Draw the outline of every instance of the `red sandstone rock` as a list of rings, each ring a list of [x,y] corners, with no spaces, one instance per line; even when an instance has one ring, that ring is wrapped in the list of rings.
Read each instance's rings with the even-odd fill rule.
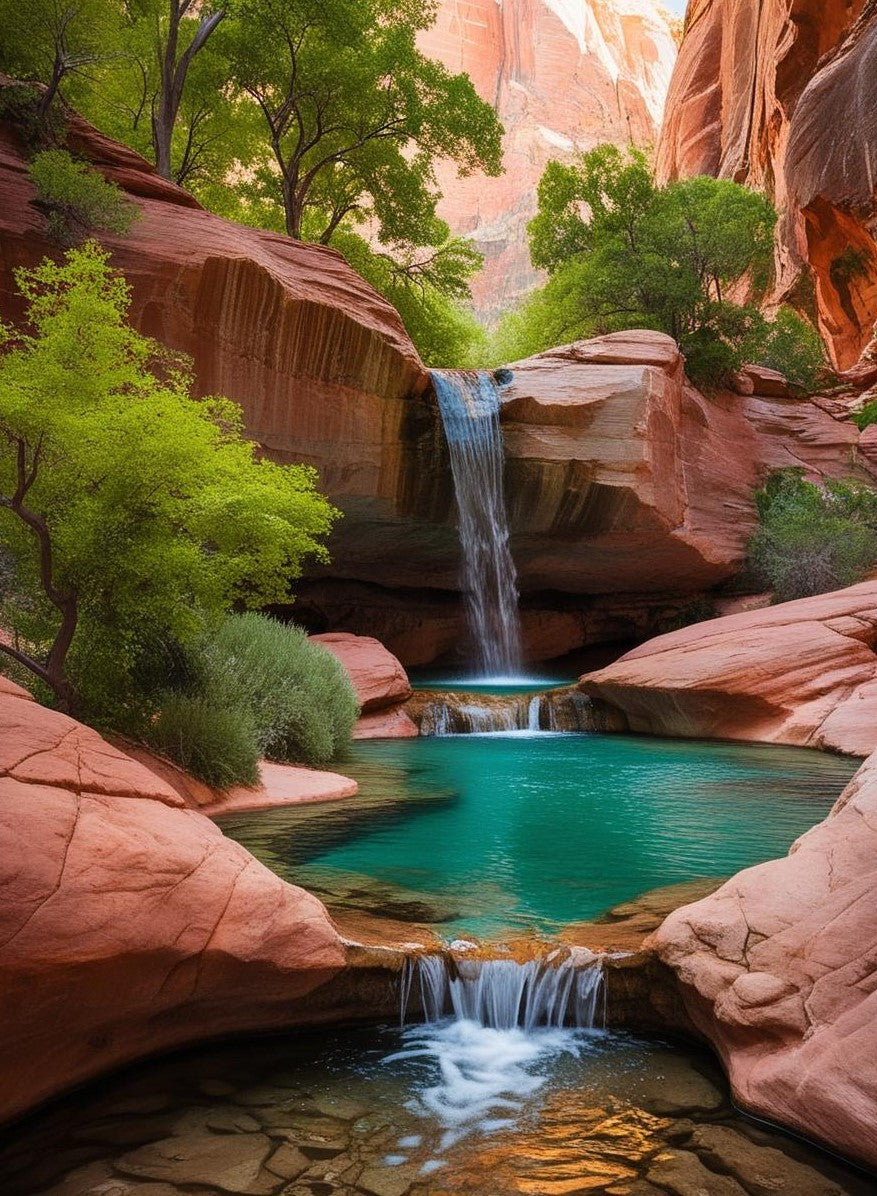
[[[877,1167],[877,1070],[877,992],[872,981],[877,944],[877,754],[866,761],[827,818],[795,843],[788,857],[743,871],[708,898],[673,912],[648,943],[674,971],[691,1018],[718,1051],[728,1071],[736,1100],[749,1111],[789,1126],[869,1166]]]
[[[692,0],[688,7],[686,30],[670,87],[657,158],[660,179],[709,174],[749,184],[768,193],[782,213],[777,232],[777,299],[792,295],[808,265],[813,274],[821,326],[840,369],[854,364],[871,335],[877,312],[877,249],[872,235],[875,212],[875,181],[871,167],[877,145],[877,117],[872,99],[877,43],[877,10],[864,0]]]
[[[0,1117],[9,1118],[66,1087],[133,1058],[214,1035],[288,1025],[304,1017],[299,1001],[344,966],[344,950],[323,906],[307,893],[280,880],[199,813],[183,808],[180,795],[154,773],[73,720],[40,707],[5,682],[0,687]]]
[[[70,114],[71,144],[129,192],[141,215],[126,237],[101,236],[132,288],[132,320],[142,332],[192,357],[198,392],[225,395],[242,405],[247,431],[276,461],[314,464],[321,486],[351,518],[341,521],[331,547],[334,560],[343,567],[346,552],[356,557],[362,524],[377,528],[377,542],[384,525],[396,523],[408,482],[402,449],[408,420],[423,416],[415,397],[427,386],[427,375],[396,311],[333,250],[292,241],[287,237],[234,224],[200,209],[185,192],[156,178],[153,169],[133,152],[109,141],[76,115]],[[46,254],[57,256],[57,247],[47,239],[45,218],[34,205],[35,191],[28,177],[26,155],[7,124],[0,123],[0,313],[7,321],[21,314],[13,279],[14,267],[35,265]],[[390,560],[398,553],[398,543],[385,550]]]
[[[493,104],[504,127],[504,174],[495,180],[479,174],[459,180],[452,165],[439,169],[439,184],[444,196],[439,211],[455,232],[471,236],[485,256],[485,268],[472,285],[477,310],[490,321],[498,317],[538,281],[527,252],[526,223],[536,211],[536,185],[549,159],[571,160],[575,153],[603,142],[649,146],[656,140],[676,48],[667,18],[655,5],[641,0],[511,0],[440,0],[437,24],[420,38],[422,49],[455,72],[468,72],[482,98]]]
[[[126,754],[136,760],[168,784],[179,796],[186,806],[210,817],[231,813],[267,809],[294,804],[304,804],[341,799],[355,795],[359,785],[352,779],[333,772],[262,760],[259,767],[260,782],[254,787],[236,786],[224,791],[217,791],[184,771],[168,760],[136,744],[124,743]]]
[[[691,593],[728,579],[742,567],[746,543],[757,522],[752,495],[771,469],[804,464],[815,475],[842,477],[855,471],[850,458],[860,435],[845,411],[837,418],[814,402],[755,394],[743,397],[726,391],[706,398],[684,381],[681,358],[671,339],[658,333],[634,330],[555,349],[513,365],[513,382],[503,390],[502,420],[507,457],[507,502],[521,590],[554,589],[582,594]],[[768,371],[755,371],[760,387],[780,386]]]
[[[386,709],[361,717],[356,724],[352,736],[354,740],[411,738],[419,736],[418,728],[404,709],[398,707],[391,709]]]
[[[396,657],[375,638],[343,632],[332,632],[309,637],[312,641],[320,644],[338,659],[348,674],[355,690],[363,715],[405,702],[412,692],[406,672]]]
[[[630,730],[663,735],[735,739],[819,747],[865,757],[877,747],[877,581],[871,580],[840,591],[699,623],[646,642],[607,668],[581,678],[580,688],[623,715]]]

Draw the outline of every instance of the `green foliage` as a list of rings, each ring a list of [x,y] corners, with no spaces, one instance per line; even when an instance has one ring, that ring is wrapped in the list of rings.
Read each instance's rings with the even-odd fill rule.
[[[251,608],[288,599],[289,585],[307,558],[326,559],[322,542],[337,514],[315,490],[315,471],[302,466],[280,466],[258,457],[255,444],[244,438],[240,408],[223,398],[192,399],[186,366],[134,331],[127,322],[129,287],[109,266],[106,253],[89,242],[57,264],[49,261],[16,275],[28,316],[23,330],[0,329],[0,539],[12,563],[12,579],[0,609],[0,621],[26,645],[33,672],[48,666],[59,701],[65,701],[62,682],[70,685],[88,716],[115,726],[130,726],[149,714],[149,696],[135,681],[148,656],[174,642],[186,644],[235,603]],[[25,479],[24,505],[43,530],[51,551],[48,586],[43,541],[14,506]],[[63,636],[72,632],[68,661]]]
[[[122,5],[101,0],[79,0],[74,4],[63,3],[59,0],[0,0],[0,71],[14,78],[43,83],[47,86],[37,103],[37,118],[45,129],[53,101],[74,79],[85,76],[103,61],[112,58],[120,49],[118,35]]]
[[[416,36],[435,22],[436,4],[419,0],[285,0],[238,0],[229,27],[233,81],[257,104],[262,116],[262,164],[254,179],[262,188],[264,201],[281,207],[287,233],[328,243],[343,221],[372,225],[381,244],[402,241],[420,245],[421,229],[434,219],[437,196],[433,167],[436,158],[451,159],[465,175],[477,169],[499,174],[501,128],[492,107],[480,99],[467,75],[454,75],[419,51]]]
[[[864,404],[860,410],[852,414],[853,421],[860,431],[877,422],[877,399]]]
[[[685,354],[690,375],[702,383],[716,384],[746,360],[780,363],[802,385],[812,378],[822,361],[815,332],[791,313],[782,313],[774,324],[766,322],[755,305],[742,305],[727,298],[745,286],[754,301],[762,295],[770,279],[775,214],[765,197],[729,181],[700,177],[656,187],[645,154],[604,144],[587,153],[575,164],[548,163],[539,185],[539,210],[529,226],[532,263],[550,273],[549,283],[500,326],[494,357],[519,357],[574,339],[630,328],[651,328],[671,335]]]
[[[210,786],[221,789],[237,784],[254,785],[258,780],[258,740],[254,719],[249,712],[240,708],[231,708],[196,694],[169,692],[161,698],[158,714],[148,728],[147,739],[152,747]]]
[[[781,308],[772,322],[765,324],[762,343],[754,348],[753,357],[760,364],[779,371],[792,383],[807,391],[814,391],[827,364],[823,343],[815,328],[789,308]]]
[[[841,588],[861,580],[877,561],[877,491],[855,480],[833,481],[818,484],[805,480],[802,469],[788,469],[775,472],[755,498],[761,523],[749,543],[749,566],[755,580],[774,591],[775,601],[786,601]]]
[[[486,334],[464,305],[469,296],[468,279],[481,265],[482,257],[464,238],[451,238],[444,222],[436,222],[437,227],[429,245],[395,244],[389,252],[376,248],[355,232],[340,229],[332,241],[356,271],[370,282],[397,310],[424,363],[430,367],[477,368],[486,354]]]
[[[121,189],[86,163],[75,159],[65,150],[53,149],[37,153],[30,164],[30,175],[37,189],[40,202],[47,211],[50,231],[54,239],[63,246],[77,243],[94,230],[121,235],[126,234],[139,214],[135,205],[128,201]]]
[[[246,712],[256,729],[258,752],[270,759],[322,765],[336,758],[349,743],[351,731],[358,714],[358,702],[346,672],[335,657],[320,645],[310,642],[302,629],[253,612],[227,616],[216,628],[198,642],[191,659],[198,690],[210,704]]]

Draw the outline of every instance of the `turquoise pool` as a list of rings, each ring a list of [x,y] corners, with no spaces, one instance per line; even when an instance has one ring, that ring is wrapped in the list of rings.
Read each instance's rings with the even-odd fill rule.
[[[237,816],[223,820],[224,829],[288,879],[325,893],[348,894],[362,908],[432,923],[447,937],[551,932],[568,923],[587,920],[648,890],[690,879],[724,876],[787,851],[794,839],[824,817],[857,766],[854,761],[800,749],[601,735],[512,733],[358,744],[342,767],[361,782],[360,796],[350,801]]]

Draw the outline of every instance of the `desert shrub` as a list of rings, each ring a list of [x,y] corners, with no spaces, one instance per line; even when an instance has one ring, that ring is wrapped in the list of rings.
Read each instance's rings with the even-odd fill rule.
[[[226,616],[215,632],[201,641],[193,661],[199,691],[212,703],[249,714],[255,724],[259,752],[270,759],[322,765],[336,758],[347,745],[358,711],[357,699],[345,670],[330,652],[309,640],[304,630],[254,612]]]
[[[786,601],[838,589],[861,580],[877,560],[877,491],[855,480],[831,481],[819,484],[805,480],[800,468],[775,472],[755,498],[761,523],[749,542],[748,564],[754,580],[773,590],[776,601]]]
[[[207,784],[220,789],[236,784],[252,785],[258,781],[259,747],[255,721],[251,713],[239,707],[230,707],[204,696],[170,691],[165,694],[157,714],[146,735],[150,745]]]
[[[39,201],[46,211],[51,235],[61,245],[71,245],[81,241],[93,230],[124,235],[129,231],[138,214],[137,208],[126,198],[122,190],[86,163],[78,160],[65,150],[51,149],[38,153],[31,163],[30,174],[38,192]]]

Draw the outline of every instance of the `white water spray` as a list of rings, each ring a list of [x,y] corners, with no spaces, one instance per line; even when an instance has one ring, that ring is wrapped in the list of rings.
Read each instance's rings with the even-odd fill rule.
[[[500,399],[498,386],[491,374],[434,372],[432,376],[450,456],[462,553],[462,584],[466,597],[469,626],[476,658],[476,672],[485,676],[512,676],[521,670],[521,650],[516,571],[509,547],[509,533],[503,486],[503,447],[499,418]]]
[[[442,1165],[441,1154],[468,1133],[488,1134],[514,1125],[526,1105],[537,1096],[561,1056],[578,1057],[594,1049],[605,1019],[603,977],[599,959],[588,952],[574,950],[520,963],[510,959],[479,960],[448,955],[421,956],[407,962],[403,980],[401,1006],[403,1025],[409,1003],[416,996],[426,1024],[403,1028],[403,1047],[386,1061],[408,1060],[423,1067],[424,1081],[417,1086],[408,1107],[438,1128],[439,1136],[423,1169],[430,1171]]]

